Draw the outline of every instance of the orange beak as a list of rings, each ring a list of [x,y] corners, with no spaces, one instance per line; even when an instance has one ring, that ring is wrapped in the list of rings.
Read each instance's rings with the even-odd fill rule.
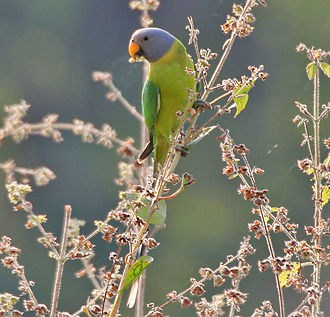
[[[129,54],[132,58],[136,58],[136,53],[140,50],[140,46],[137,44],[133,42],[132,41],[129,45],[128,49],[129,53]]]

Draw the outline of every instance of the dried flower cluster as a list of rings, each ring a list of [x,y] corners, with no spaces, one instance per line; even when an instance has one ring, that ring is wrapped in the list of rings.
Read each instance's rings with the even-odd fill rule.
[[[277,317],[278,315],[273,308],[271,302],[269,301],[264,301],[260,307],[255,309],[254,313],[253,313],[252,317]]]
[[[112,149],[114,143],[118,144],[122,148],[127,148],[126,150],[122,149],[119,151],[125,152],[126,156],[129,152],[136,153],[137,151],[132,145],[132,140],[131,138],[125,141],[118,139],[116,132],[108,124],[104,124],[100,130],[95,128],[93,124],[76,119],[74,119],[72,123],[58,123],[58,115],[54,114],[49,114],[44,117],[40,123],[29,123],[22,120],[25,117],[30,106],[23,100],[21,103],[5,107],[7,115],[4,119],[4,127],[0,129],[0,140],[11,136],[17,144],[26,139],[31,135],[39,135],[45,137],[51,137],[56,142],[62,142],[63,140],[62,134],[60,130],[68,130],[82,137],[82,141],[89,143],[96,141],[96,143]]]
[[[326,51],[321,49],[317,49],[314,47],[308,48],[305,44],[301,43],[296,47],[296,51],[299,52],[306,52],[307,58],[311,61],[316,62],[325,61],[328,59],[326,58],[330,56],[330,51]]]
[[[314,215],[314,226],[304,226],[306,235],[310,237],[310,241],[298,239],[299,228],[298,224],[289,222],[288,211],[285,207],[271,207],[267,197],[268,189],[259,190],[254,176],[264,173],[260,168],[251,167],[247,158],[249,151],[244,145],[236,145],[228,132],[222,129],[223,133],[219,138],[222,158],[226,165],[223,169],[223,173],[230,179],[238,177],[241,181],[238,191],[245,199],[251,201],[255,206],[251,212],[260,217],[248,224],[249,231],[254,233],[256,239],[265,237],[269,251],[269,257],[258,262],[259,271],[263,272],[269,268],[273,271],[277,287],[281,311],[279,315],[284,316],[283,293],[281,288],[292,286],[296,291],[304,296],[302,303],[289,316],[299,316],[322,315],[320,307],[321,299],[328,290],[329,281],[320,283],[320,271],[323,265],[328,265],[330,255],[329,248],[322,245],[325,241],[325,237],[329,235],[329,219],[322,218],[322,209],[328,202],[330,198],[329,182],[329,154],[321,161],[321,141],[319,127],[320,122],[327,117],[330,110],[328,104],[320,106],[318,98],[319,92],[319,74],[318,69],[322,70],[326,76],[330,78],[330,66],[324,61],[330,54],[320,49],[308,48],[301,43],[297,48],[297,52],[306,51],[308,59],[312,61],[306,68],[308,78],[314,81],[314,101],[313,108],[296,101],[296,105],[300,112],[292,121],[304,129],[302,146],[307,146],[309,157],[299,160],[297,165],[300,170],[311,178],[313,185],[313,198],[315,206]],[[284,240],[283,256],[276,256],[274,251],[272,234],[283,233],[288,240]],[[264,302],[261,307],[255,310],[254,316],[278,316],[269,302]],[[328,138],[324,138],[322,142],[328,150]],[[308,266],[313,268],[311,275],[308,279]],[[313,134],[310,133],[310,120],[313,124]]]
[[[20,183],[26,184],[30,183],[29,176],[31,176],[37,186],[43,186],[48,185],[50,181],[56,179],[56,174],[48,168],[43,166],[33,169],[17,167],[15,162],[13,160],[9,160],[0,164],[0,169],[2,169],[6,176],[6,183],[8,184],[16,181],[17,175],[18,173],[21,177]]]
[[[129,5],[132,10],[137,10],[141,11],[140,22],[143,28],[144,27],[148,27],[152,25],[153,21],[148,12],[149,11],[153,11],[157,10],[160,4],[160,0],[130,0]]]
[[[240,311],[240,306],[244,304],[248,294],[244,293],[239,290],[239,283],[248,276],[251,267],[246,258],[256,251],[250,243],[250,238],[248,237],[241,242],[240,247],[235,256],[229,255],[225,263],[220,263],[219,267],[215,269],[207,268],[200,268],[199,272],[202,278],[198,280],[191,278],[189,287],[179,293],[175,290],[167,294],[168,301],[157,307],[154,303],[147,304],[150,310],[146,316],[155,316],[160,317],[164,316],[164,308],[171,303],[175,302],[179,302],[182,308],[188,307],[194,303],[195,308],[196,310],[197,316],[208,317],[222,316],[227,305],[234,311]],[[214,287],[221,287],[227,280],[230,281],[233,288],[224,290],[223,292],[213,296],[211,301],[209,301],[203,297],[197,302],[194,302],[192,296],[200,297],[206,294],[206,281],[212,281]],[[237,265],[233,264],[237,261]]]
[[[304,306],[304,311],[310,312],[312,308],[321,297],[323,293],[319,286],[307,281],[303,273],[303,268],[307,265],[327,264],[329,260],[329,253],[325,248],[315,245],[315,241],[322,235],[328,234],[328,221],[322,220],[317,229],[312,226],[305,227],[306,234],[313,236],[310,243],[297,239],[297,231],[299,227],[297,224],[289,222],[288,211],[285,207],[273,208],[269,206],[269,200],[265,195],[268,190],[257,190],[254,175],[260,175],[260,169],[255,167],[251,169],[246,157],[249,152],[244,145],[236,145],[226,130],[223,135],[219,137],[222,154],[222,160],[227,164],[223,169],[223,173],[231,179],[239,176],[242,182],[237,192],[243,195],[244,199],[251,201],[256,207],[251,211],[260,218],[247,225],[249,230],[255,234],[255,238],[259,239],[263,236],[267,239],[270,246],[270,233],[283,233],[290,239],[285,242],[284,253],[285,257],[276,257],[272,248],[270,251],[270,255],[266,260],[259,261],[258,265],[261,272],[271,268],[278,280],[280,288],[293,286],[297,292],[305,294],[306,298],[306,302],[310,307]],[[311,160],[306,159],[298,163],[298,167],[308,174],[314,173]],[[255,316],[261,315],[261,310],[255,310]],[[272,311],[269,315],[276,316],[276,313]],[[242,160],[245,165],[239,165]]]
[[[34,282],[27,279],[25,275],[25,271],[24,266],[20,265],[18,261],[20,255],[22,251],[18,248],[12,245],[12,240],[6,236],[2,236],[0,243],[0,252],[1,262],[3,266],[10,270],[11,270],[12,274],[16,275],[18,279],[18,289],[20,292],[20,296],[15,296],[9,293],[4,293],[0,294],[0,316],[14,316],[18,317],[23,316],[23,312],[15,309],[15,305],[22,300],[23,304],[25,311],[33,311],[38,317],[42,317],[48,315],[49,311],[47,307],[43,304],[39,303],[36,298],[32,289]],[[28,299],[21,300],[25,295]]]
[[[230,33],[234,31],[238,34],[239,37],[246,37],[250,35],[254,29],[255,28],[250,25],[255,22],[255,18],[253,14],[251,13],[252,7],[252,6],[248,7],[248,9],[244,13],[244,8],[240,5],[234,4],[232,9],[233,17],[232,15],[228,15],[225,23],[221,26],[222,31],[226,34]],[[253,6],[257,6],[258,4],[255,0]]]

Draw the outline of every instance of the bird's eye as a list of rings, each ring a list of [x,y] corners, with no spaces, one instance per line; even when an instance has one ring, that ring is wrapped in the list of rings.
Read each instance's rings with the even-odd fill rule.
[[[149,37],[148,39],[148,36],[145,36],[144,39],[144,41],[148,41]]]

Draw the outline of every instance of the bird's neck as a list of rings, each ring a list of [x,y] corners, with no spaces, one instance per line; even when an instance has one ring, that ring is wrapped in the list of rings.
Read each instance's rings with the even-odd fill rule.
[[[182,43],[178,40],[175,40],[169,50],[160,58],[156,61],[152,63],[150,63],[150,67],[157,67],[158,65],[167,64],[174,62],[179,63],[185,63],[186,56],[186,50]]]

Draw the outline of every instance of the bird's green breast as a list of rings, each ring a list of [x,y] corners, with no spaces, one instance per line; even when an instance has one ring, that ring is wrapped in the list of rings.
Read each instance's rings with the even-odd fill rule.
[[[179,122],[177,114],[178,111],[183,111],[192,104],[188,102],[190,91],[195,91],[195,81],[194,77],[187,73],[186,68],[194,69],[194,65],[181,41],[175,40],[169,51],[168,51],[156,62],[150,64],[149,73],[149,80],[150,80],[159,87],[160,101],[160,107],[154,127],[154,133],[163,135],[170,143],[170,138],[173,132],[177,130],[179,126]]]

